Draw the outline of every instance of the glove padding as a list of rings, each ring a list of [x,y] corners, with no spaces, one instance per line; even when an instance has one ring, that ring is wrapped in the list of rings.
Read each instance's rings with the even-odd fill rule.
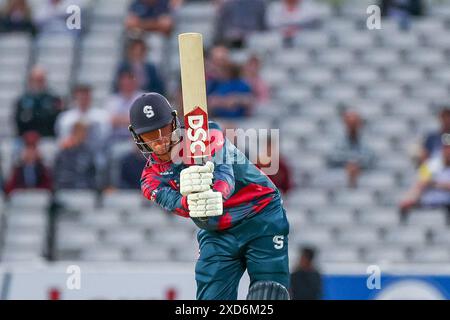
[[[191,194],[197,192],[203,192],[211,189],[212,182],[214,169],[214,162],[208,161],[205,165],[201,166],[197,165],[191,166],[182,170],[180,174],[180,192],[183,196]]]
[[[223,204],[222,193],[215,191],[210,190],[198,193],[190,194],[187,197],[188,206],[189,212],[190,217],[197,218],[216,216],[219,216],[223,214]]]

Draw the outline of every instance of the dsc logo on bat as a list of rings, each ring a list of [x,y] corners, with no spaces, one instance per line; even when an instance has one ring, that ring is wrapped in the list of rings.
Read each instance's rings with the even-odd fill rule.
[[[185,124],[187,136],[187,145],[189,149],[191,156],[204,156],[208,154],[209,139],[208,132],[208,116],[200,107],[196,107],[192,112],[188,113],[185,117]]]

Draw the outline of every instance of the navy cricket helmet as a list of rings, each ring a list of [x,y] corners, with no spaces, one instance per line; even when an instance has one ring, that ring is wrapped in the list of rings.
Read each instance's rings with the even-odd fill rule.
[[[152,131],[161,129],[170,124],[172,124],[172,131],[170,148],[181,141],[180,132],[180,124],[177,115],[177,111],[173,109],[169,102],[165,97],[158,93],[153,92],[151,93],[143,94],[134,101],[130,109],[130,124],[129,129],[137,146],[147,160],[149,160],[154,151],[144,142],[140,135]]]

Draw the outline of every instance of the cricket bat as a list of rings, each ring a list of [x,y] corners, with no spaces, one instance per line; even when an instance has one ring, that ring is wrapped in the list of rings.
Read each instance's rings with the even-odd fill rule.
[[[203,164],[207,158],[211,156],[207,106],[206,87],[202,35],[199,33],[185,33],[178,35],[182,92],[185,132],[184,159],[191,164]]]

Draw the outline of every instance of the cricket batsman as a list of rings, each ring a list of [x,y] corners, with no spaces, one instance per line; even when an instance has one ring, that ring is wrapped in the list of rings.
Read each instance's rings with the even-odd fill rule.
[[[184,134],[176,113],[166,98],[156,93],[147,93],[136,99],[130,110],[130,131],[137,146],[148,161],[142,173],[141,182],[142,193],[148,199],[156,203],[164,209],[186,218],[190,218],[200,229],[197,235],[200,253],[195,269],[197,288],[196,298],[200,300],[236,300],[239,282],[246,269],[250,278],[250,288],[247,296],[247,300],[289,300],[288,236],[289,224],[279,191],[267,176],[252,163],[226,138],[217,123],[209,121],[210,142],[211,156],[204,165],[187,165],[183,162],[173,161],[172,151],[183,139]]]

